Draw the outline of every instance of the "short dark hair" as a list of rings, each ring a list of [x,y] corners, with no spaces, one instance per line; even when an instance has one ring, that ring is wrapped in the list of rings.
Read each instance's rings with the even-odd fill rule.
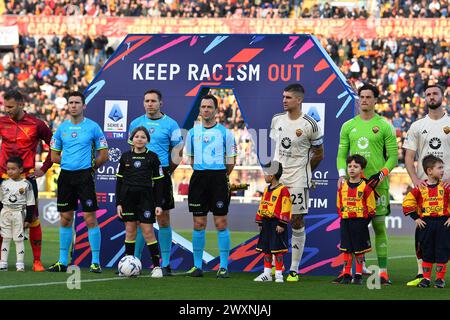
[[[274,175],[277,180],[279,180],[282,175],[283,171],[283,169],[282,164],[277,161],[272,161],[266,164],[262,164],[262,166],[264,174],[269,175]]]
[[[213,100],[213,102],[216,110],[218,107],[218,102],[217,98],[213,95],[212,94],[208,94],[206,95],[201,97],[200,101],[203,100]]]
[[[440,91],[442,95],[444,92],[443,88],[440,85],[436,84],[433,84],[425,86],[424,92],[425,92],[430,88],[438,88]]]
[[[138,126],[140,127],[136,127],[132,132],[130,138],[130,140],[132,140],[138,131],[143,131],[147,138],[150,143],[150,135],[148,130],[143,126]]]
[[[360,95],[363,90],[368,90],[372,91],[375,98],[378,98],[379,96],[379,90],[374,86],[370,84],[365,84],[359,88],[358,91],[358,95]]]
[[[68,101],[70,97],[74,96],[77,97],[81,97],[83,105],[85,104],[85,98],[83,94],[84,93],[82,93],[78,91],[70,91],[67,95],[67,101]]]
[[[18,102],[23,102],[25,101],[24,96],[20,91],[16,90],[10,90],[6,92],[4,96],[4,100],[10,100],[12,99]]]
[[[17,164],[19,168],[23,168],[23,162],[22,158],[21,158],[17,156],[12,156],[11,158],[10,156],[6,162],[7,163],[13,163]]]
[[[354,154],[347,157],[346,162],[347,165],[351,163],[353,161],[361,166],[362,169],[366,169],[365,168],[367,164],[367,160],[362,156],[358,154]]]
[[[144,98],[145,96],[145,95],[153,93],[157,95],[160,102],[162,99],[162,95],[161,91],[160,91],[156,89],[150,89],[148,90],[144,93]]]
[[[427,169],[431,169],[438,163],[444,163],[442,159],[433,155],[426,155],[422,160],[422,164],[424,172],[427,173]]]
[[[287,92],[294,92],[299,94],[304,95],[305,91],[303,86],[301,84],[295,83],[293,84],[291,84],[284,88],[284,91]]]

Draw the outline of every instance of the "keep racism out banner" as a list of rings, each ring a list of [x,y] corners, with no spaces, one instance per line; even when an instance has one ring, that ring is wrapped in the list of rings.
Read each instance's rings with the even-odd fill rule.
[[[7,26],[18,25],[21,34],[26,32],[32,35],[62,35],[66,32],[74,36],[89,35],[95,36],[103,34],[109,37],[124,37],[128,34],[156,34],[160,33],[171,34],[181,33],[186,34],[220,34],[224,33],[233,34],[299,34],[306,33],[326,37],[349,38],[357,37],[370,38],[395,36],[393,37],[430,37],[436,39],[445,39],[450,37],[450,19],[406,19],[402,18],[390,19],[368,19],[364,20],[336,19],[261,19],[233,18],[229,19],[221,18],[182,18],[157,18],[141,17],[137,18],[127,17],[96,17],[32,16],[0,16],[0,25]]]

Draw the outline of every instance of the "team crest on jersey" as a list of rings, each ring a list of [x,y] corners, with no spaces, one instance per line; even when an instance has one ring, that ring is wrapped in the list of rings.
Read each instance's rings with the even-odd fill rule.
[[[20,194],[24,194],[25,193],[25,189],[24,188],[20,188],[19,191]]]
[[[72,138],[76,138],[77,136],[77,132],[72,132],[71,134]]]
[[[443,130],[445,134],[449,134],[450,132],[450,127],[448,126],[447,126],[443,128]]]
[[[147,211],[144,212],[144,216],[147,220],[148,219],[151,217],[151,212],[147,210]]]
[[[361,198],[363,196],[363,192],[362,191],[358,191],[358,198]]]
[[[149,133],[152,134],[155,132],[155,128],[153,126],[151,129],[150,127]]]
[[[203,137],[203,139],[204,143],[208,143],[210,141],[210,137],[206,135]]]
[[[301,129],[297,129],[296,132],[296,136],[299,137],[302,135],[303,131]]]
[[[89,200],[86,200],[86,204],[89,208],[90,207],[93,205],[93,201],[91,199],[87,199]]]
[[[133,164],[135,168],[140,168],[141,166],[141,162],[139,161],[135,161]]]
[[[277,198],[276,196],[272,196],[272,202],[275,202]]]
[[[376,126],[372,128],[373,133],[375,133],[375,134],[379,132],[379,128],[380,127]]]

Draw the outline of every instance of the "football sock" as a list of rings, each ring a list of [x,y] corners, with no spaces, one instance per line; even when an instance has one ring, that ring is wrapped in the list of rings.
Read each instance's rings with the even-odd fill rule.
[[[29,231],[30,242],[32,249],[34,260],[35,261],[40,261],[41,259],[41,252],[42,236],[42,232],[41,225],[39,219],[38,219],[31,223],[31,225]]]
[[[166,267],[169,265],[170,261],[170,257],[172,245],[172,230],[170,226],[168,227],[160,227],[159,230],[158,235],[158,239],[161,251],[162,263],[162,267]]]
[[[356,254],[355,257],[356,270],[355,271],[356,274],[360,274],[362,275],[363,270],[364,254]]]
[[[417,274],[423,274],[424,271],[423,270],[422,263],[423,265],[423,261],[424,260],[420,259],[417,258],[418,271]]]
[[[267,274],[271,274],[272,262],[272,254],[265,254],[264,257],[264,273]]]
[[[147,243],[147,247],[151,256],[154,268],[160,266],[160,254],[159,250],[158,241],[155,241],[151,243]]]
[[[375,244],[378,261],[379,268],[383,269],[387,269],[388,244],[386,229],[385,220],[385,216],[377,216],[373,218],[372,223],[375,234]]]
[[[220,230],[217,232],[218,238],[218,242],[220,261],[220,268],[224,268],[227,269],[228,265],[228,260],[230,248],[230,236],[229,229],[223,229],[225,230]]]
[[[444,279],[445,277],[447,264],[439,263],[436,266],[436,278],[440,279]]]
[[[0,235],[0,246],[1,248],[2,244],[3,239]]]
[[[100,258],[101,238],[101,231],[99,226],[97,225],[96,227],[89,229],[88,230],[88,237],[92,253],[92,263],[100,264]]]
[[[1,261],[7,263],[8,259],[8,256],[10,248],[11,239],[5,238],[3,238],[3,241],[1,247]]]
[[[279,253],[275,255],[275,261],[276,267],[276,271],[282,271],[283,265],[283,254],[281,253]]]
[[[142,234],[142,231],[140,227],[138,225],[136,239],[134,256],[138,258],[139,259],[141,259],[142,252],[145,245],[145,240]]]
[[[72,241],[72,226],[68,227],[63,227],[61,226],[59,232],[60,230],[60,253],[59,262],[66,266],[68,265],[68,255],[69,251]]]
[[[302,229],[292,229],[292,237],[291,241],[292,253],[292,260],[291,264],[290,271],[293,271],[298,272],[299,267],[303,253],[305,244],[306,235],[305,231],[305,227],[300,228]]]
[[[202,269],[202,264],[203,252],[205,245],[205,230],[195,230],[194,228],[193,233],[192,240],[193,248],[194,266],[200,269]]]
[[[352,254],[350,253],[344,253],[344,274],[351,274],[352,264]]]
[[[423,274],[424,278],[429,280],[431,279],[431,275],[433,264],[428,262],[423,261],[423,263],[422,264],[424,273]]]
[[[125,240],[125,254],[128,255],[134,255],[135,249],[135,240]]]
[[[15,241],[16,252],[16,256],[17,258],[16,263],[23,263],[24,261],[25,250],[24,247],[24,241],[22,240],[20,241]]]

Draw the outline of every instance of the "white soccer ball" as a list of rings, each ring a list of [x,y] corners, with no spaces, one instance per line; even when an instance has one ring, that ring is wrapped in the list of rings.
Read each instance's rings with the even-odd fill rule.
[[[118,271],[120,276],[128,277],[132,277],[137,276],[139,275],[142,269],[142,265],[140,260],[137,257],[129,255],[125,255],[119,262],[118,267]]]

